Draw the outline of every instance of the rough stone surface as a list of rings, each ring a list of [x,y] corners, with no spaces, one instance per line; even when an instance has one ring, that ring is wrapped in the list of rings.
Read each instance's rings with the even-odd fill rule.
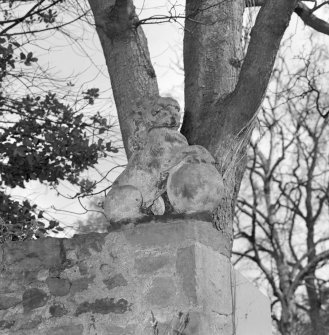
[[[148,256],[137,258],[135,260],[135,269],[137,270],[138,274],[149,274],[154,273],[169,264],[169,256],[165,255],[159,255],[155,256],[149,255]]]
[[[47,239],[40,239],[36,240],[32,243],[6,243],[6,251],[4,255],[3,260],[6,264],[10,264],[13,269],[20,269],[20,272],[27,271],[32,271],[37,270],[43,267],[51,267],[59,265],[62,263],[61,251],[60,244],[62,243],[60,239],[45,238]],[[52,252],[48,251],[52,250]]]
[[[106,329],[107,333],[113,335],[121,335],[126,334],[125,332],[125,328],[111,325],[109,325]]]
[[[32,329],[38,326],[42,321],[42,317],[39,315],[34,318],[35,319],[29,320],[25,323],[20,326],[19,329],[25,330],[26,329]]]
[[[175,293],[176,289],[175,288],[175,284],[172,278],[168,277],[159,277],[161,278],[156,278],[154,279],[150,288],[146,296],[146,300],[150,305],[164,307],[168,307],[171,302],[173,302],[173,300]]]
[[[22,281],[24,281],[19,279],[23,278],[21,271],[17,276],[12,273],[0,272],[0,293],[14,293],[20,291],[22,288]]]
[[[58,278],[54,278],[48,277],[50,278],[47,278],[46,282],[48,286],[50,293],[55,296],[64,296],[68,294],[70,290],[71,284],[69,280],[65,279]]]
[[[15,306],[21,302],[22,300],[22,299],[12,295],[6,294],[0,294],[0,310],[5,310],[11,307]]]
[[[65,308],[63,304],[59,303],[55,303],[49,307],[49,312],[52,317],[61,317],[67,314],[68,312],[66,308]]]
[[[155,335],[152,326],[152,313],[159,326],[159,334],[163,334],[169,329],[178,329],[183,315],[190,315],[183,335],[232,335],[234,321],[237,329],[236,335],[269,335],[265,326],[255,322],[258,314],[263,320],[270,320],[269,305],[265,298],[249,284],[241,285],[228,260],[229,254],[229,243],[222,234],[214,229],[211,222],[201,216],[192,214],[188,216],[172,216],[162,217],[149,222],[128,225],[107,234],[89,234],[68,239],[45,239],[32,241],[5,243],[0,276],[0,307],[6,309],[0,309],[0,335],[91,335],[100,334],[123,335]],[[234,314],[231,308],[237,306]],[[236,296],[236,301],[232,301],[232,296]],[[236,294],[231,294],[236,288]],[[250,294],[243,294],[247,290]]]
[[[177,252],[176,270],[179,277],[181,281],[182,290],[190,303],[196,306],[197,302],[197,291],[196,278],[197,278],[196,274],[195,253],[195,249],[192,245],[188,247],[180,249],[178,249]]]
[[[176,247],[177,245],[182,246],[182,241],[199,242],[208,246],[212,249],[216,250],[220,253],[229,257],[230,253],[230,242],[219,232],[215,230],[210,222],[195,220],[191,217],[189,220],[180,219],[174,220],[170,217],[148,224],[142,224],[138,226],[138,229],[132,229],[124,230],[123,233],[130,244],[132,244],[135,248],[142,249],[164,248],[170,246]]]
[[[43,269],[41,270],[37,273],[36,278],[39,281],[43,281],[47,279],[49,275],[49,270],[47,269]]]
[[[32,288],[27,290],[23,293],[22,300],[23,307],[25,312],[28,312],[35,309],[43,306],[47,303],[48,297],[46,293],[42,290],[37,288]]]
[[[90,277],[86,278],[79,278],[71,282],[70,293],[73,294],[78,293],[76,292],[81,292],[88,289],[89,283],[90,285],[93,281],[94,277]]]
[[[15,324],[15,321],[14,320],[10,321],[2,320],[0,322],[0,330],[4,330],[9,329]]]
[[[44,333],[47,335],[81,335],[83,332],[83,325],[73,324],[72,325],[62,326],[53,327],[49,329]]]
[[[123,299],[119,299],[118,301],[115,301],[114,298],[106,298],[102,299],[98,299],[94,302],[83,302],[82,304],[78,305],[75,315],[78,316],[81,314],[90,312],[92,313],[107,314],[111,313],[118,314],[122,314],[128,311],[130,307],[130,306],[127,300]]]
[[[112,290],[114,288],[121,286],[127,286],[128,282],[127,281],[122,274],[117,274],[107,279],[103,280],[104,284],[107,286],[108,290]]]

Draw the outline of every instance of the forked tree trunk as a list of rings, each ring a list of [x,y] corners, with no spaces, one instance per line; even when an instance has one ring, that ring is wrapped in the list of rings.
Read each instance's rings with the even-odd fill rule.
[[[309,304],[309,313],[312,330],[312,334],[320,335],[324,335],[328,332],[324,326],[323,321],[321,315],[321,300],[319,294],[317,290],[316,281],[316,269],[314,266],[309,272],[305,279],[305,283]],[[307,210],[309,215],[307,222],[307,240],[308,260],[309,265],[313,263],[316,257],[316,244],[314,240],[314,227],[315,223],[311,214],[313,210],[312,205],[311,199],[309,199]],[[311,192],[308,193],[311,194]]]
[[[215,214],[214,221],[226,240],[232,243],[232,227],[235,202],[245,168],[244,158],[255,115],[262,101],[271,73],[280,42],[298,0],[267,0],[259,13],[251,35],[251,39],[245,60],[241,60],[242,17],[244,6],[244,0],[186,0],[186,27],[184,43],[185,95],[186,112],[181,131],[186,137],[190,144],[199,144],[208,149],[215,158],[219,172],[223,175],[226,192]],[[94,14],[97,31],[101,41],[112,84],[123,140],[128,158],[131,153],[128,147],[128,138],[133,133],[137,116],[134,111],[147,114],[149,101],[159,96],[158,88],[154,70],[151,63],[147,43],[133,6],[132,0],[88,0]]]
[[[281,39],[288,24],[297,1],[287,0],[267,1],[261,9],[251,33],[251,38],[246,57],[242,60],[241,48],[242,32],[242,17],[244,6],[244,0],[212,1],[186,0],[186,29],[184,41],[185,99],[186,108],[182,131],[187,138],[190,144],[200,144],[207,148],[214,156],[217,163],[217,167],[223,176],[226,187],[226,194],[217,210],[215,217],[215,222],[217,226],[228,238],[232,239],[232,226],[235,203],[243,174],[245,170],[245,154],[253,124],[253,120],[261,103],[267,87]]]
[[[236,87],[242,59],[242,19],[244,7],[244,0],[233,1],[235,0],[222,1],[210,0],[204,1],[186,0],[186,13],[184,43],[185,96],[185,111],[182,132],[191,144],[200,144],[204,146],[214,155],[217,167],[223,176],[226,187],[226,192],[216,213],[215,218],[216,225],[232,243],[232,223],[236,197],[245,166],[244,153],[249,134],[247,133],[241,138],[236,138],[234,146],[236,161],[231,160],[226,149],[218,150],[224,144],[220,139],[215,146],[211,147],[208,139],[213,136],[218,137],[217,128],[214,133],[206,133],[202,125],[206,120],[218,101],[223,101]],[[236,166],[242,167],[237,171]],[[240,142],[245,144],[239,147]],[[229,159],[231,164],[226,164]],[[224,122],[224,118],[219,121]]]
[[[281,314],[282,316],[278,324],[278,327],[281,334],[296,334],[295,329],[294,325],[295,325],[297,320],[295,319],[296,311],[296,307],[294,302],[292,299],[289,301],[285,301],[287,302],[282,303],[282,310]]]
[[[253,119],[264,95],[281,39],[295,7],[297,0],[268,0],[261,9],[252,32],[252,36],[247,54],[240,71],[242,20],[244,5],[243,0],[214,1],[186,0],[186,32],[184,42],[184,52],[186,112],[181,132],[187,137],[190,144],[200,144],[207,148],[215,157],[218,169],[222,174],[226,183],[226,195],[217,212],[217,226],[224,230],[228,238],[232,239],[232,222],[234,205],[245,166],[243,157],[247,146]],[[123,140],[128,158],[131,153],[128,147],[128,139],[133,131],[137,116],[133,113],[137,109],[142,113],[148,113],[149,100],[158,96],[158,88],[154,70],[151,63],[147,43],[142,29],[138,24],[138,18],[135,12],[132,0],[89,0],[95,19],[97,31],[100,38],[111,79]]]

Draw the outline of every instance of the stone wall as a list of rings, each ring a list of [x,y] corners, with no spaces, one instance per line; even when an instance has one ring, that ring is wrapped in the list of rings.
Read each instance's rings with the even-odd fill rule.
[[[32,241],[5,243],[0,250],[1,267],[0,286],[0,334],[41,335],[139,335],[196,334],[201,335],[224,334],[233,334],[236,322],[232,290],[233,276],[229,259],[229,247],[219,233],[213,228],[211,223],[201,219],[172,219],[168,220],[164,219],[141,224],[105,234],[90,234],[77,236],[71,239],[61,239],[49,238]],[[186,327],[183,333],[175,332],[179,327]]]

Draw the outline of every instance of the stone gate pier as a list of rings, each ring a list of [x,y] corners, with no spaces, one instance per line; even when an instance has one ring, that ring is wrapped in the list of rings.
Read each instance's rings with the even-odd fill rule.
[[[0,254],[1,264],[0,287],[0,334],[31,335],[172,335],[271,335],[269,300],[232,268],[229,259],[229,248],[221,234],[213,228],[210,220],[192,216],[158,219],[136,225],[128,225],[105,234],[92,233],[68,239],[47,238],[33,241],[7,243],[1,246]]]

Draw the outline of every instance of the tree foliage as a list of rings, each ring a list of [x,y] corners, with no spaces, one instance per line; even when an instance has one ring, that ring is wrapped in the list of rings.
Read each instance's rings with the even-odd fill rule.
[[[99,158],[119,150],[105,137],[112,128],[108,118],[95,111],[90,117],[85,112],[100,95],[98,88],[90,88],[72,97],[71,90],[73,86],[69,81],[59,81],[48,71],[43,69],[38,63],[38,58],[30,48],[34,48],[31,42],[45,37],[37,34],[51,32],[54,28],[58,32],[63,25],[63,7],[59,7],[64,1],[52,1],[11,1],[1,4],[0,23],[0,215],[1,219],[0,232],[1,239],[24,239],[43,235],[48,230],[59,232],[58,222],[52,219],[46,220],[46,215],[27,200],[21,203],[11,198],[9,188],[24,187],[28,181],[35,180],[54,187],[61,180],[66,180],[80,187],[82,193],[90,193],[95,186],[93,182],[80,178],[80,173],[95,165]]]

